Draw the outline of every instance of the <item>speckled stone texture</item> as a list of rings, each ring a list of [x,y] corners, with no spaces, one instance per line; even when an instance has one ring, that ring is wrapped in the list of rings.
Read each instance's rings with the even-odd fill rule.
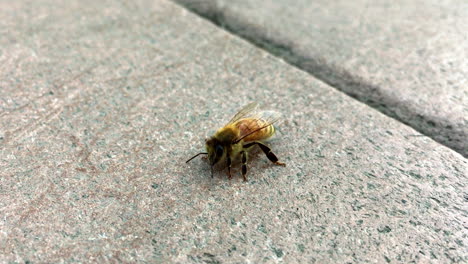
[[[468,24],[468,0],[439,1],[435,0],[398,1],[384,0],[375,1],[359,0],[320,1],[300,0],[288,1],[266,0],[262,1],[252,0],[175,0],[183,5],[220,25],[294,64],[336,88],[397,119],[468,157],[468,58],[468,34],[466,28]]]
[[[98,262],[207,263],[327,263],[364,262],[385,263],[466,262],[467,162],[461,155],[406,126],[355,100],[222,30],[171,2],[145,0],[133,2],[101,1],[39,1],[0,2],[0,230],[0,263]],[[240,106],[254,100],[283,113],[285,118],[278,128],[278,135],[269,144],[287,167],[274,166],[258,151],[251,155],[247,184],[242,181],[238,164],[233,167],[235,176],[230,182],[220,168],[211,180],[207,162],[200,158],[187,165],[184,161],[203,148],[204,138],[226,122]]]

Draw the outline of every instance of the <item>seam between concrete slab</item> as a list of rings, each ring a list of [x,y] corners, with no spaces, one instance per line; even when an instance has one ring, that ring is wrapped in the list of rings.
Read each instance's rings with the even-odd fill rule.
[[[245,21],[240,17],[232,15],[222,9],[208,3],[204,4],[196,1],[191,4],[180,0],[173,0],[174,2],[231,33],[240,37],[271,54],[280,58],[289,64],[306,72],[334,88],[396,120],[409,126],[439,143],[450,148],[468,158],[468,152],[464,147],[463,139],[468,136],[462,128],[453,128],[446,120],[442,120],[438,117],[423,115],[409,105],[399,101],[378,87],[367,82],[336,65],[331,65],[322,57],[312,57],[297,49],[295,44],[285,39],[270,37],[281,35],[276,32],[266,32],[256,26]],[[360,95],[354,91],[368,91],[365,96]]]

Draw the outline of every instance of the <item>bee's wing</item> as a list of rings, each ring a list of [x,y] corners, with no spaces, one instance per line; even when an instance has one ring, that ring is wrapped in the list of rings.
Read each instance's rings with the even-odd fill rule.
[[[265,110],[257,112],[251,117],[254,118],[257,120],[260,120],[264,122],[266,126],[270,125],[280,120],[282,116],[281,113],[278,112],[273,110]]]
[[[262,124],[259,126],[255,126],[251,128],[247,127],[246,127],[240,131],[240,135],[236,138],[234,142],[238,142],[244,138],[250,135],[263,129],[268,127],[274,123],[280,120],[282,116],[279,112],[271,110],[267,110],[263,111],[255,111],[250,113],[250,114],[243,117],[245,119],[250,119],[257,124]]]
[[[239,119],[252,117],[258,110],[258,104],[255,102],[248,104],[242,108],[239,112],[235,114],[233,118],[229,121],[227,125],[234,123],[239,120]]]

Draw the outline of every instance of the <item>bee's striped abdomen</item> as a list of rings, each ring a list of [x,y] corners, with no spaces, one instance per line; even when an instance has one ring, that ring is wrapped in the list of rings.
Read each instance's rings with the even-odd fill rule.
[[[264,140],[270,137],[275,133],[275,129],[272,124],[268,125],[268,123],[262,120],[254,119],[242,119],[237,122],[236,126],[240,129],[240,135],[249,135],[242,139],[246,142],[251,141],[257,141]]]

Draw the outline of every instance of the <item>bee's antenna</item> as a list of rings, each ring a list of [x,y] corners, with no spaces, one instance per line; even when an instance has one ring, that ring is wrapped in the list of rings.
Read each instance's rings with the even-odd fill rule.
[[[200,155],[206,155],[209,153],[204,152],[200,152],[202,153],[199,153],[194,156],[185,162],[188,163],[189,162],[196,157]]]

